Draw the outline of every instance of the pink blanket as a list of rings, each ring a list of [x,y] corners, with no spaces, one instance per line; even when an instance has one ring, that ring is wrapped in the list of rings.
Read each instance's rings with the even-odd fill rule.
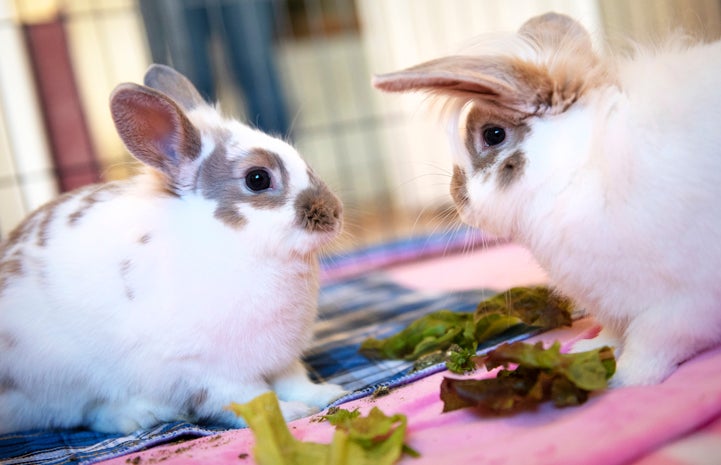
[[[419,459],[403,458],[402,464],[528,464],[668,465],[721,464],[721,348],[703,354],[684,364],[663,385],[616,389],[596,394],[583,406],[561,409],[545,406],[536,411],[503,418],[485,418],[468,409],[443,414],[439,394],[440,381],[449,372],[439,373],[397,389],[385,397],[359,399],[342,406],[349,409],[358,408],[364,414],[377,405],[387,414],[402,413],[408,416],[407,442],[422,455]],[[456,257],[439,258],[429,262],[405,265],[388,271],[401,283],[435,288],[460,289],[474,285],[502,289],[515,285],[539,283],[545,276],[523,249],[510,245]],[[180,444],[166,446],[104,462],[108,464],[146,463],[183,464],[253,464],[252,451],[254,440],[250,430],[237,430]],[[330,442],[334,428],[325,422],[314,422],[311,417],[290,423],[291,432],[302,441]],[[591,336],[599,328],[589,319],[577,322],[572,328],[550,332],[534,338],[548,342],[559,339],[566,347],[577,339]],[[475,373],[475,377],[492,376],[492,373]]]

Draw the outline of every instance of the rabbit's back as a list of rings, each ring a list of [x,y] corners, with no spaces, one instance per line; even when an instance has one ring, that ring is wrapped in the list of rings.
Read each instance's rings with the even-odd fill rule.
[[[617,73],[621,90],[628,96],[630,103],[630,118],[638,124],[638,135],[644,138],[643,144],[657,148],[700,150],[710,152],[718,147],[717,141],[721,138],[717,130],[721,107],[721,90],[718,77],[721,73],[721,42],[690,45],[671,40],[667,44],[656,49],[639,50],[632,58],[619,61]],[[695,160],[703,165],[717,163],[718,157],[710,157],[705,161],[702,156],[695,156]]]
[[[631,149],[619,155],[628,157],[631,190],[626,201],[636,205],[635,220],[627,216],[622,219],[638,229],[640,240],[645,235],[647,240],[659,239],[653,243],[660,258],[676,256],[676,271],[682,275],[683,264],[696,267],[703,274],[706,262],[721,263],[721,133],[718,129],[721,118],[721,42],[686,46],[673,42],[664,49],[647,54],[639,53],[634,60],[624,63],[620,70],[621,87],[628,96],[628,133],[626,139]],[[614,187],[610,179],[607,190],[613,192]]]
[[[94,331],[107,331],[109,336],[96,338],[103,343],[128,336],[123,326],[136,325],[135,333],[153,333],[172,323],[176,332],[188,331],[185,335],[174,335],[178,339],[198,333],[198,321],[228,318],[240,321],[242,325],[252,325],[255,318],[261,320],[268,315],[244,311],[245,307],[256,308],[262,301],[269,315],[277,308],[292,307],[296,301],[300,309],[312,306],[317,264],[314,260],[291,260],[266,254],[254,254],[241,232],[231,230],[220,221],[197,222],[197,218],[212,216],[217,204],[196,194],[181,199],[159,191],[151,194],[144,179],[127,181],[87,187],[66,195],[32,215],[3,246],[3,263],[18,262],[14,275],[5,280],[0,295],[3,310],[0,314],[0,322],[17,318],[16,326],[26,325],[36,335],[39,325],[45,326],[48,333],[60,333],[63,326],[85,325]],[[306,328],[315,311],[305,310],[308,314],[296,329],[286,328],[290,336]],[[304,345],[304,339],[295,337],[290,344]],[[299,292],[284,291],[296,285]]]

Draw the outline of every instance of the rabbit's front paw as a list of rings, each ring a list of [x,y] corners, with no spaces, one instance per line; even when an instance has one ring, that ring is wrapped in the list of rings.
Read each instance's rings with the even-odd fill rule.
[[[311,382],[307,382],[293,386],[293,390],[287,389],[282,389],[276,391],[280,398],[289,401],[295,401],[321,409],[326,407],[334,401],[348,393],[338,385],[334,384],[316,384]]]
[[[327,383],[315,384],[311,390],[312,396],[309,403],[320,408],[324,408],[326,407],[336,400],[349,393],[339,385]]]
[[[614,351],[614,355],[618,358],[622,347],[621,339],[613,332],[604,328],[593,338],[580,340],[574,343],[570,350],[573,353],[577,353],[600,349],[605,346],[611,347]]]
[[[319,412],[319,408],[305,404],[306,403],[295,401],[279,401],[280,409],[283,417],[286,422],[292,421],[301,418],[307,417],[316,413]]]
[[[296,401],[321,409],[326,407],[336,400],[349,392],[345,390],[340,386],[335,384],[317,384],[308,382],[297,386],[291,391],[286,390],[276,391],[279,397],[288,401]]]
[[[174,418],[176,414],[173,409],[140,399],[131,399],[123,403],[105,403],[97,405],[88,415],[90,419],[88,426],[95,431],[110,433],[123,433],[128,434],[137,430],[146,429],[160,423]]]
[[[574,343],[570,350],[571,353],[577,353],[600,349],[601,348],[607,345],[606,341],[602,340],[598,338],[592,338],[590,339],[583,339],[578,341]]]
[[[609,382],[610,387],[617,388],[621,387],[651,385],[657,384],[663,381],[676,369],[676,365],[660,358],[645,357],[641,358],[631,356],[632,354],[628,353],[618,359],[616,371],[614,375]]]
[[[297,401],[302,403],[320,408],[324,408],[334,401],[347,393],[339,385],[327,383],[316,384],[309,379],[305,369],[300,362],[295,362],[289,369],[282,373],[273,380],[272,387],[281,400],[290,401]]]

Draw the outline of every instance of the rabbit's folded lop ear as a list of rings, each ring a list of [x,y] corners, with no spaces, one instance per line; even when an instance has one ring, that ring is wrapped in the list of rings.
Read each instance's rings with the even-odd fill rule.
[[[150,88],[130,83],[118,85],[111,95],[110,100],[111,114],[119,135],[130,153],[143,163],[156,169],[166,175],[169,187],[177,193],[190,187],[191,167],[201,152],[201,137],[197,128],[190,122],[185,113],[175,101],[162,93]]]
[[[433,94],[462,97],[470,97],[500,107],[525,114],[531,114],[537,112],[537,104],[534,103],[536,90],[530,87],[534,83],[542,85],[544,76],[531,67],[521,67],[523,63],[510,57],[488,56],[475,56],[455,55],[428,61],[401,71],[381,75],[373,77],[373,85],[380,90],[391,92],[425,91]]]
[[[598,77],[606,74],[599,71],[599,60],[593,50],[589,34],[579,23],[567,16],[550,13],[529,19],[520,29],[508,51],[477,55],[455,55],[432,60],[401,71],[375,76],[372,83],[375,87],[388,92],[426,91],[433,94],[466,98],[524,115],[535,115],[563,112],[587,89],[600,83]],[[524,54],[513,54],[513,50],[519,50],[519,43],[523,45]]]

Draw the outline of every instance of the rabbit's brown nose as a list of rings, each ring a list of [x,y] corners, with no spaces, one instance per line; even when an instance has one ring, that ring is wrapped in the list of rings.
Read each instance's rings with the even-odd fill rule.
[[[312,232],[330,232],[338,230],[341,222],[342,206],[338,198],[324,185],[320,184],[308,188],[301,192],[298,196],[295,203],[296,215],[296,223],[302,228]]]

